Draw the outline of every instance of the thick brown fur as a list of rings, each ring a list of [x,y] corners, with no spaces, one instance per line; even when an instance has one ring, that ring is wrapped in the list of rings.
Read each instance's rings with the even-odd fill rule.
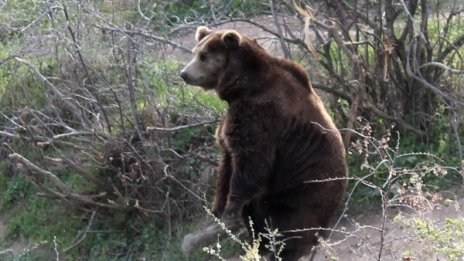
[[[220,98],[228,102],[229,108],[217,131],[217,137],[223,156],[220,164],[216,187],[216,196],[212,212],[217,216],[241,214],[247,224],[250,217],[253,221],[255,233],[265,232],[266,225],[280,230],[286,238],[285,249],[282,254],[283,260],[295,260],[310,253],[312,246],[317,244],[316,232],[324,234],[320,231],[286,232],[297,229],[327,227],[330,219],[335,213],[343,197],[346,186],[347,169],[344,148],[340,135],[318,96],[309,83],[308,77],[301,66],[288,60],[270,56],[256,41],[229,30],[217,31],[208,31],[202,28],[203,32],[197,33],[198,43],[194,50],[195,55],[204,54],[206,60],[221,57],[215,61],[220,68],[211,71],[206,79],[196,80],[191,71],[201,70],[201,63],[197,64],[194,70],[187,65],[182,74],[187,83],[191,82],[204,88],[215,90]],[[341,178],[334,181],[311,183],[306,181],[332,179]]]

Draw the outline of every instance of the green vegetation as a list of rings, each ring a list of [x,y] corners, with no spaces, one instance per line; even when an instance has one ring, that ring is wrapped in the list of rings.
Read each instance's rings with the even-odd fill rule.
[[[174,48],[155,38],[171,39],[180,34],[190,34],[193,27],[216,20],[269,14],[269,1],[212,1],[196,0],[162,1],[126,1],[13,1],[0,1],[0,143],[6,145],[0,148],[0,219],[9,226],[6,236],[0,244],[0,260],[184,260],[180,248],[181,239],[209,217],[202,208],[212,201],[216,163],[218,155],[214,137],[216,124],[227,107],[215,94],[182,83],[177,74],[182,65],[175,57],[164,54]],[[351,177],[346,214],[352,215],[370,208],[405,206],[419,209],[426,200],[433,201],[443,188],[455,187],[462,182],[463,159],[459,141],[464,139],[461,115],[456,104],[436,95],[408,78],[403,67],[394,72],[389,71],[392,81],[383,81],[384,69],[378,62],[388,50],[384,43],[355,45],[352,50],[364,63],[368,88],[358,94],[359,75],[353,65],[352,59],[336,41],[329,37],[322,39],[317,51],[322,55],[318,64],[306,60],[309,54],[300,50],[295,54],[320,83],[334,88],[323,94],[331,114],[340,126],[346,126],[352,114],[358,116],[351,126],[359,133],[352,134],[348,158]],[[452,240],[462,238],[464,220],[448,217],[441,225],[426,219],[409,220],[406,224],[416,230],[418,239],[433,242],[430,251],[453,260],[463,257],[463,246]],[[462,37],[463,19],[451,19],[448,34],[443,35],[443,19],[430,19],[427,24],[430,41],[443,48]],[[250,244],[229,239],[206,251],[215,256],[232,256],[244,250],[250,261],[255,257],[259,239]],[[431,83],[456,97],[462,97],[463,76],[442,71],[429,71]],[[462,46],[441,60],[448,66],[462,70]],[[295,10],[275,0],[277,12],[285,16],[294,15]],[[22,242],[24,250],[16,253],[2,252],[13,242]],[[387,40],[373,37],[371,32],[363,31],[358,41]],[[376,104],[392,117],[382,117],[369,109]],[[65,185],[64,190],[54,178],[31,171],[34,167],[51,174]],[[199,249],[187,260],[204,260],[206,254]],[[358,108],[354,109],[353,102],[359,94],[363,97]],[[406,24],[404,16],[402,22],[395,24],[395,29],[403,29]],[[30,163],[20,161],[10,155],[20,155]],[[275,239],[273,248],[278,252],[280,240]],[[269,231],[268,237],[278,237],[278,231]],[[429,59],[438,57],[434,48]]]
[[[447,260],[460,260],[464,255],[464,219],[461,217],[445,217],[442,221],[438,222],[425,218],[406,218],[399,216],[395,217],[395,221],[405,226],[413,229],[417,235],[419,242],[424,242],[431,246],[431,247],[426,250],[429,255],[441,257]]]

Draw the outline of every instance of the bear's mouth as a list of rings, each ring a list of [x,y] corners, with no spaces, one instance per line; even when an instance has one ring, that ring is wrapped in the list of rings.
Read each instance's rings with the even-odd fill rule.
[[[196,86],[200,86],[201,88],[202,84],[201,86],[201,81],[195,79],[189,78],[184,78],[182,77],[184,81],[186,84]]]

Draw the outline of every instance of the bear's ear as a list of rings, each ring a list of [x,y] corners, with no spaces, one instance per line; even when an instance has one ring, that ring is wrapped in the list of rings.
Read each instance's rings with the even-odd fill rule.
[[[195,38],[197,42],[201,41],[204,37],[212,33],[214,31],[205,26],[199,26],[196,31]]]
[[[236,48],[240,45],[241,37],[236,31],[232,30],[228,31],[227,31],[223,34],[222,39],[223,42],[226,47],[232,49],[232,48]]]

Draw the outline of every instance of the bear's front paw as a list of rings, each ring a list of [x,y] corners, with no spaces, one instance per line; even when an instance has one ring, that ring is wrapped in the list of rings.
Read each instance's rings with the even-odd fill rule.
[[[230,219],[239,217],[241,211],[243,206],[237,203],[232,201],[228,201],[227,203],[223,215],[224,213],[225,218]]]
[[[212,210],[212,214],[217,218],[221,218],[221,217],[224,212],[224,207],[214,207]]]

